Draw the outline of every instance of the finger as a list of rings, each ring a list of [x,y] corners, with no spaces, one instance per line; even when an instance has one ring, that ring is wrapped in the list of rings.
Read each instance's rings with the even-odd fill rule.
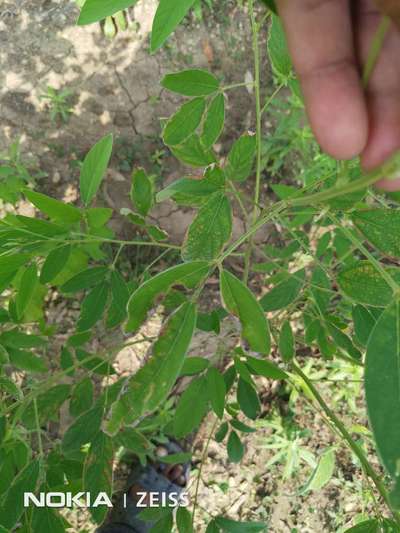
[[[347,159],[358,155],[364,148],[367,138],[367,112],[355,56],[349,4],[347,0],[278,0],[278,9],[284,24],[295,68],[300,79],[309,120],[319,143],[326,152],[338,159]]]
[[[386,38],[383,48],[367,89],[367,96],[370,128],[367,144],[362,154],[362,164],[367,170],[380,165],[391,155],[400,148],[400,66],[398,60],[400,49],[400,34],[393,26]],[[358,45],[361,59],[364,63],[368,55],[371,41],[381,18],[372,0],[364,0],[359,2],[358,25],[359,31],[356,36],[356,41]],[[384,180],[379,182],[378,186],[387,190],[400,190],[400,180]]]

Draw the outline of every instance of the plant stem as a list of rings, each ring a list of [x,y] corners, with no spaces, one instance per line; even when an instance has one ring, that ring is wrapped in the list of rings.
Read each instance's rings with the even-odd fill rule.
[[[245,221],[247,220],[248,216],[248,214],[241,196],[241,194],[234,184],[231,180],[228,180],[228,184],[234,196],[238,203]]]
[[[208,452],[209,445],[218,423],[219,419],[216,417],[214,422],[209,433],[202,455],[201,461],[199,467],[198,475],[196,481],[193,508],[192,517],[192,526],[194,529],[195,512],[196,512],[198,497],[200,483],[203,466],[206,460]]]
[[[37,434],[39,453],[40,457],[43,457],[44,455],[43,445],[42,440],[41,430],[40,426],[39,417],[36,397],[33,401],[35,420],[35,422]]]
[[[363,73],[362,82],[364,89],[368,86],[370,79],[375,68],[378,60],[385,41],[386,36],[391,24],[391,19],[387,16],[383,16],[381,20],[377,30],[373,38]]]
[[[230,90],[238,88],[247,87],[254,87],[254,82],[242,82],[240,83],[236,83],[234,84],[221,87],[220,92],[224,92]]]
[[[261,144],[262,126],[261,119],[262,115],[260,87],[260,59],[259,36],[259,27],[255,17],[253,0],[248,1],[251,24],[254,62],[254,72],[255,80],[254,84],[255,92],[256,130],[256,177],[254,197],[254,204],[252,216],[252,225],[256,223],[259,213],[259,205],[261,182],[261,159],[262,161]],[[244,283],[247,283],[250,268],[251,258],[254,242],[254,232],[250,237],[245,256],[245,264],[243,276]]]
[[[261,111],[261,115],[262,113],[263,115],[268,108],[271,103],[284,86],[283,84],[280,84],[274,91],[267,99]]]
[[[328,419],[332,422],[334,426],[339,432],[348,446],[356,456],[360,462],[364,471],[372,480],[375,486],[394,518],[396,523],[400,525],[400,514],[394,510],[391,505],[388,493],[384,485],[379,476],[371,465],[360,446],[354,440],[342,422],[328,406],[313,383],[297,364],[293,362],[291,365],[292,370],[302,379],[325,414]]]

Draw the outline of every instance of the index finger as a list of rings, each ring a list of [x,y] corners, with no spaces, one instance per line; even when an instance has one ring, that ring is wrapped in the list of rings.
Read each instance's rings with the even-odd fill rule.
[[[278,10],[284,25],[295,69],[300,79],[308,115],[310,122],[318,141],[324,150],[337,159],[348,159],[360,154],[367,142],[368,126],[367,109],[355,55],[349,2],[345,0],[278,0]]]

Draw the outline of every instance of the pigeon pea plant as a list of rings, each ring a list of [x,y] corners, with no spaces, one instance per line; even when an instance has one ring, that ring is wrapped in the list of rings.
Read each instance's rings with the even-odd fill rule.
[[[142,238],[119,240],[108,225],[113,209],[93,205],[112,153],[113,135],[105,136],[89,150],[80,171],[80,205],[67,204],[24,186],[23,195],[42,215],[36,218],[9,213],[0,223],[0,282],[2,290],[0,349],[0,392],[2,399],[0,421],[0,531],[64,532],[69,526],[65,518],[50,507],[23,507],[23,492],[31,491],[113,492],[113,457],[123,449],[136,453],[143,462],[154,457],[155,444],[167,436],[181,439],[196,430],[209,410],[215,416],[209,438],[226,443],[229,461],[240,462],[245,451],[241,435],[255,432],[260,411],[257,376],[286,382],[295,392],[304,394],[355,457],[382,504],[373,516],[347,531],[400,531],[400,275],[398,271],[400,210],[368,189],[377,179],[399,175],[400,159],[398,154],[373,172],[363,175],[357,164],[341,165],[315,153],[295,186],[275,185],[276,202],[262,196],[263,169],[271,164],[263,129],[264,117],[281,88],[288,87],[297,106],[302,99],[292,69],[279,19],[268,10],[261,13],[247,0],[253,38],[255,114],[254,132],[242,132],[222,161],[212,149],[224,129],[226,96],[244,83],[223,86],[210,71],[190,70],[166,75],[161,86],[188,99],[166,123],[162,134],[165,145],[185,165],[205,169],[202,178],[183,177],[155,194],[154,183],[142,168],[132,172],[132,210],[121,210],[128,221],[141,230]],[[374,468],[363,448],[329,405],[308,373],[306,353],[314,353],[324,364],[340,359],[363,371],[369,420],[384,472]],[[132,340],[161,296],[170,312],[157,338],[145,339],[153,342],[149,357],[134,375],[118,378],[112,365],[115,355],[124,347],[144,340]],[[236,316],[242,331],[229,360],[186,357],[196,328],[219,335],[221,323],[228,314]],[[156,202],[171,201],[198,209],[181,246],[170,245],[166,234],[149,216]],[[151,276],[152,263],[138,280],[131,280],[119,266],[122,251],[130,247],[151,247],[163,253],[180,253],[180,262]],[[44,304],[50,290],[70,299],[84,294],[74,331],[69,331],[58,355],[53,341],[58,329],[48,321]],[[158,49],[192,6],[192,0],[161,0],[153,23],[152,50]],[[304,490],[317,490],[330,480],[335,462],[333,449],[324,450],[317,462],[298,444],[299,433],[281,442],[316,468]],[[261,82],[260,33],[271,16],[268,50],[277,86],[273,94],[264,101]],[[133,4],[132,0],[86,1],[78,22],[84,24],[97,21]],[[210,516],[207,531],[264,531],[267,525],[259,522],[236,522],[225,516]],[[197,304],[210,278],[218,275],[222,306],[202,313]],[[190,511],[180,507],[175,518],[179,532],[194,531],[201,466]],[[284,247],[257,245],[254,239],[257,231],[271,221],[278,224]],[[103,339],[122,327],[127,341],[101,353],[89,351],[93,338]],[[167,532],[173,529],[173,513],[159,508],[144,516],[156,522],[155,530]],[[62,437],[54,439],[49,430],[67,404],[72,421]],[[235,203],[247,222],[245,233],[232,240],[232,208]],[[185,374],[193,379],[178,400],[169,394],[177,379]],[[103,506],[90,508],[94,521],[101,524],[107,511]],[[232,260],[243,262],[243,277],[236,277],[229,268]],[[269,275],[261,298],[249,287]],[[248,202],[246,181],[255,176],[254,197]],[[93,384],[103,380],[100,392]]]

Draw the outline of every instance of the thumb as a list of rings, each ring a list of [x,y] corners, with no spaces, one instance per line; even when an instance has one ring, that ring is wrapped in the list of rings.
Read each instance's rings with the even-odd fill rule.
[[[399,0],[374,0],[380,10],[386,15],[390,17],[396,24],[400,29],[400,4]]]

